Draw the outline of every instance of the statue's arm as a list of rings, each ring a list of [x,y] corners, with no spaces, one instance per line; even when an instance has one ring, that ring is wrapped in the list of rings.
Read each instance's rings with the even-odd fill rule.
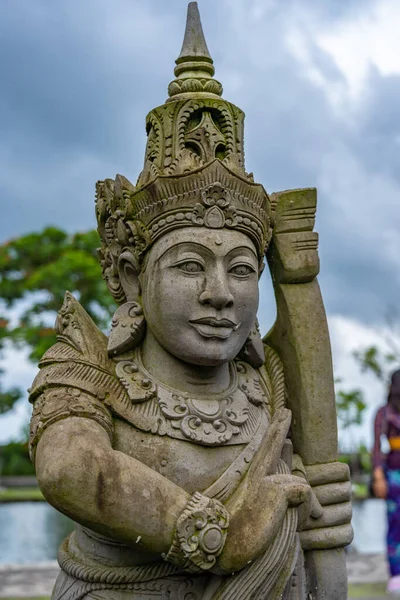
[[[39,485],[46,499],[56,508],[76,521],[102,534],[129,544],[136,544],[156,554],[167,553],[170,546],[177,520],[189,500],[189,495],[179,487],[139,461],[112,448],[109,436],[105,429],[92,419],[72,416],[54,423],[44,431],[37,446],[35,465]]]
[[[177,519],[190,498],[186,492],[153,470],[131,457],[113,449],[113,420],[107,400],[125,398],[125,391],[115,377],[115,365],[107,356],[107,339],[75,298],[67,291],[56,322],[57,341],[41,359],[39,372],[30,388],[30,400],[33,405],[30,441],[30,454],[35,465],[39,484],[47,500],[58,509],[76,521],[98,532],[136,547],[146,554],[144,548],[156,553],[167,552],[171,544]]]
[[[47,404],[42,397],[34,408],[32,446],[39,486],[49,503],[74,520],[104,535],[144,550],[146,557],[167,555],[167,559],[185,570],[192,570],[193,566],[190,554],[183,555],[180,548],[191,541],[191,529],[199,519],[199,511],[209,500],[200,494],[200,503],[196,505],[191,497],[181,488],[139,461],[112,448],[111,433],[107,423],[106,414],[99,401],[81,393],[78,403],[73,404],[74,415],[70,417],[59,399],[68,395],[70,390],[61,388],[46,398]],[[298,505],[306,499],[308,487],[296,476],[269,476],[268,471],[273,470],[279,453],[271,450],[277,446],[269,443],[273,438],[279,448],[286,435],[289,420],[284,414],[283,420],[272,423],[262,450],[254,460],[251,470],[225,508],[217,501],[211,501],[205,513],[210,512],[210,524],[214,524],[217,513],[231,523],[225,529],[226,541],[215,567],[220,572],[230,573],[241,569],[258,556],[269,546],[282,520],[288,506]],[[206,549],[196,564],[200,570],[210,567]],[[42,425],[37,429],[38,419]]]

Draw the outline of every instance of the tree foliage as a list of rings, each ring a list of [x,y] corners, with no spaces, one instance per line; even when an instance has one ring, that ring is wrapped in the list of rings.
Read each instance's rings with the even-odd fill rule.
[[[354,352],[354,356],[359,364],[362,371],[372,374],[384,383],[388,383],[390,375],[394,370],[400,368],[400,315],[396,308],[392,307],[387,310],[385,315],[386,327],[381,330],[381,342],[380,347],[372,346],[367,347]]]
[[[386,328],[382,329],[380,334],[381,340],[379,347],[375,345],[362,348],[354,352],[353,355],[357,362],[362,372],[371,374],[377,378],[383,385],[389,383],[390,375],[396,368],[400,368],[400,321],[398,313],[394,310],[390,310],[386,315]],[[362,391],[356,389],[349,392],[336,391],[336,401],[338,417],[339,421],[344,429],[361,424],[366,407]]]
[[[47,349],[56,341],[53,326],[57,311],[61,308],[66,289],[75,295],[99,327],[105,329],[115,309],[115,304],[102,278],[100,266],[97,257],[99,238],[95,230],[79,233],[72,235],[55,227],[48,227],[38,233],[31,233],[9,241],[0,246],[0,297],[3,301],[4,314],[0,316],[0,351],[8,344],[28,349],[30,359],[36,363]],[[16,388],[4,391],[0,386],[0,414],[9,410],[21,395],[21,391]]]
[[[380,381],[385,382],[388,380],[390,371],[394,370],[395,366],[400,364],[400,353],[396,354],[392,352],[384,352],[375,346],[371,346],[354,352],[354,356],[358,362],[363,373],[364,372],[369,372],[376,376]]]
[[[1,476],[29,475],[34,475],[35,473],[34,466],[29,457],[28,443],[26,441],[22,442],[12,442],[0,447]],[[29,435],[27,435],[25,440],[29,439]]]
[[[365,402],[362,390],[358,389],[355,389],[347,392],[340,390],[336,392],[336,404],[338,421],[345,430],[353,425],[359,425],[362,423],[364,412],[367,406]]]

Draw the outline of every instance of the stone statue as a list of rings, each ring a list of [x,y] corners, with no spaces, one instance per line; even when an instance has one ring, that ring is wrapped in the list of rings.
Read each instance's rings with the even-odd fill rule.
[[[346,466],[336,461],[337,435],[330,348],[325,314],[316,277],[318,271],[317,234],[313,232],[316,204],[316,189],[293,190],[270,195],[244,170],[243,111],[221,98],[222,85],[213,78],[214,67],[205,42],[195,1],[189,4],[186,34],[166,103],[150,112],[146,123],[148,138],[144,166],[135,187],[121,175],[97,183],[96,211],[101,242],[100,257],[104,277],[118,305],[108,339],[68,291],[56,322],[57,342],[41,359],[39,372],[29,393],[33,407],[30,447],[40,487],[50,503],[77,523],[74,531],[61,545],[58,557],[61,570],[53,592],[53,600],[203,599],[342,600],[348,597],[343,547],[352,539],[349,473]],[[257,323],[258,283],[266,254],[275,289],[278,317],[269,335],[261,341]]]

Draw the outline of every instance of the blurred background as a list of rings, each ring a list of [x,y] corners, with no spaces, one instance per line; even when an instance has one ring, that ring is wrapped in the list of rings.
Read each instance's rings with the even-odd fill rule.
[[[2,485],[0,512],[0,564],[54,560],[58,543],[71,524],[44,503],[15,503],[40,497],[29,477],[33,472],[27,456],[27,436],[30,411],[26,391],[35,375],[37,360],[53,341],[52,325],[66,288],[75,293],[105,330],[115,307],[103,284],[97,262],[94,205],[94,182],[121,172],[135,183],[142,166],[146,141],[144,125],[146,112],[165,101],[183,38],[187,1],[93,0],[2,0],[0,7],[0,208],[0,458]],[[318,187],[317,230],[320,234],[321,286],[330,327],[336,383],[341,459],[351,464],[355,501],[353,550],[362,553],[384,553],[385,510],[383,501],[367,499],[373,415],[386,398],[388,374],[400,365],[400,315],[398,301],[400,286],[400,114],[398,109],[400,86],[400,4],[395,0],[327,0],[318,3],[311,0],[200,0],[199,6],[207,42],[226,98],[241,107],[247,115],[245,132],[246,166],[269,192],[312,186]],[[263,272],[259,318],[263,334],[267,332],[275,319],[275,305],[268,272]]]

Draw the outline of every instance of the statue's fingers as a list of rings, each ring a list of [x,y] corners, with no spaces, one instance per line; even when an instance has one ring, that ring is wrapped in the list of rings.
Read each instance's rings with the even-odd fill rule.
[[[347,464],[336,461],[335,462],[312,465],[305,465],[305,471],[309,482],[312,487],[327,484],[349,481],[350,477],[349,468]]]
[[[309,550],[336,549],[350,544],[353,539],[353,530],[351,524],[347,524],[324,528],[302,531],[300,534],[300,539],[303,550]]]
[[[308,521],[305,529],[314,529],[337,526],[350,523],[352,514],[351,502],[345,502],[323,507],[323,514],[317,519],[312,518]]]
[[[317,519],[321,517],[323,513],[323,508],[317,496],[315,495],[314,490],[311,490],[311,498],[310,515],[312,518]]]
[[[351,481],[345,481],[345,482],[325,484],[323,485],[313,487],[313,491],[319,502],[323,506],[349,501],[351,498]]]
[[[311,489],[307,482],[302,478],[294,475],[282,475],[272,475],[266,478],[270,485],[274,485],[281,486],[285,493],[289,506],[296,506],[309,499]]]
[[[310,515],[310,511],[311,497],[308,495],[307,499],[296,507],[298,518],[297,531],[302,531],[306,525],[308,521]]]

